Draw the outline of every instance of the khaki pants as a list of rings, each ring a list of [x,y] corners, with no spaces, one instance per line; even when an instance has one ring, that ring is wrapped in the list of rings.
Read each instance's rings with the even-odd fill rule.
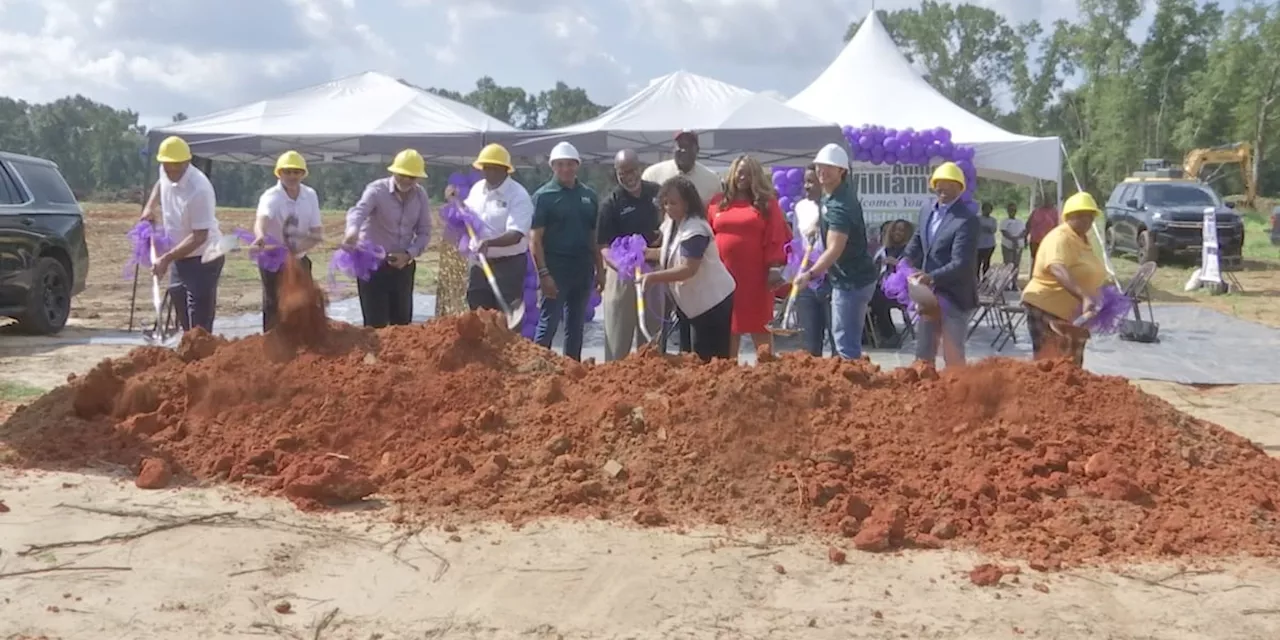
[[[646,342],[638,326],[638,320],[636,306],[636,288],[634,283],[621,279],[614,270],[606,267],[606,282],[602,297],[602,301],[605,337],[605,361],[614,361],[626,357],[634,347],[638,348]],[[645,292],[646,314],[646,328],[656,336],[661,327],[661,316],[663,299],[661,287],[653,287]]]

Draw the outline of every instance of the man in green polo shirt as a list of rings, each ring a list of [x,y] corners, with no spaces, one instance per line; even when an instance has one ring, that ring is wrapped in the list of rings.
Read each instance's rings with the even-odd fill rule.
[[[796,286],[805,287],[815,274],[825,273],[832,288],[832,329],[837,355],[845,359],[858,359],[862,356],[861,342],[867,309],[874,292],[878,275],[867,245],[867,232],[861,206],[849,174],[849,161],[847,152],[837,144],[829,144],[820,150],[814,160],[815,171],[824,193],[820,228],[825,244],[824,252],[808,270],[799,274],[795,280]]]
[[[555,146],[549,159],[555,176],[533,194],[534,211],[530,240],[543,298],[535,338],[538,344],[550,348],[562,318],[566,324],[564,355],[575,360],[581,360],[586,313],[593,285],[598,292],[603,288],[604,274],[601,254],[596,250],[595,241],[599,199],[593,189],[576,179],[581,157],[569,142],[561,142]]]

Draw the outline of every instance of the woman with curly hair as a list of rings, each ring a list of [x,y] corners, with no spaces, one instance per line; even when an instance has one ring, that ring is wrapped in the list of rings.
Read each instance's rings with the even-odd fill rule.
[[[766,328],[774,314],[774,296],[771,289],[783,282],[778,268],[786,263],[785,246],[790,239],[790,233],[772,184],[760,162],[746,154],[733,161],[726,176],[723,196],[708,212],[720,256],[736,283],[731,334],[730,353],[737,355],[742,334],[750,335],[757,351],[767,345],[772,349],[772,336]]]

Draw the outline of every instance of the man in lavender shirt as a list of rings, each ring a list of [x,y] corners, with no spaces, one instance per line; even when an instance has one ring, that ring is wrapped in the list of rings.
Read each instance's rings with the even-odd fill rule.
[[[418,182],[426,176],[425,161],[417,151],[408,149],[399,152],[388,169],[391,176],[369,183],[355,206],[348,210],[344,245],[353,246],[363,239],[386,249],[386,260],[368,281],[359,281],[357,285],[364,326],[376,328],[410,324],[413,312],[413,291],[417,257],[425,250],[430,238],[430,218],[429,201],[425,190]]]

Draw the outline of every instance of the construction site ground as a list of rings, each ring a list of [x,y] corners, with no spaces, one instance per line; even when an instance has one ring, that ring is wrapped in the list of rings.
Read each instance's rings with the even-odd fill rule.
[[[1248,639],[1280,636],[1280,562],[1259,558],[1063,569],[1042,574],[1017,561],[952,550],[849,553],[843,565],[830,560],[829,539],[720,528],[644,528],[594,520],[541,520],[516,528],[501,524],[395,526],[397,507],[373,502],[360,511],[302,513],[284,499],[263,497],[224,485],[143,491],[134,487],[135,470],[104,465],[90,473],[0,469],[0,638],[305,638],[309,639],[510,638],[554,639],[657,638],[1189,638]],[[1280,386],[1194,387],[1136,380],[1135,385],[1195,417],[1215,422],[1255,442],[1273,455],[1280,453]],[[94,258],[89,291],[78,300],[72,332],[123,328],[128,312],[128,280],[122,280],[126,232],[135,215],[128,207],[88,208]],[[109,345],[43,346],[28,340],[11,349],[0,335],[0,420],[31,399],[129,348]],[[1183,295],[1170,275],[1159,294],[1233,311],[1249,320],[1278,323],[1277,274],[1272,260],[1241,278],[1257,295],[1217,298]],[[224,283],[220,313],[235,314],[258,308],[256,273],[233,267]],[[985,563],[1022,568],[994,586],[976,587],[969,572]],[[248,212],[224,212],[224,221],[248,225]]]

